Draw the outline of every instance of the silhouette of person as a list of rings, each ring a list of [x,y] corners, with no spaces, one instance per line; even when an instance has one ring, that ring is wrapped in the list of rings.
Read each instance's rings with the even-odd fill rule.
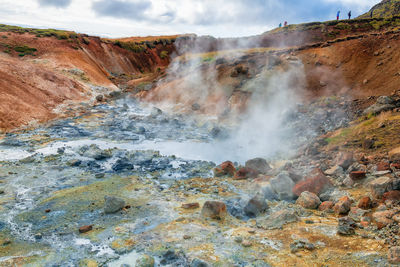
[[[339,20],[340,15],[340,11],[338,11],[337,14],[337,20]]]
[[[282,23],[280,23],[279,26],[280,29],[282,27]]]
[[[373,10],[371,10],[370,17],[373,18]]]
[[[286,27],[288,24],[286,20],[284,23],[284,27]]]
[[[349,11],[348,14],[348,18],[350,21],[351,18],[351,14],[352,16],[351,11]]]

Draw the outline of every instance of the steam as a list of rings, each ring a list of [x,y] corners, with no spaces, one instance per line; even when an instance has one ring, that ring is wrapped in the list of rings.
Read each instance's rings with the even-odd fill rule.
[[[295,152],[293,145],[295,136],[294,129],[288,123],[288,119],[295,110],[301,97],[304,86],[305,76],[302,62],[295,57],[288,55],[279,56],[271,55],[258,57],[249,55],[248,51],[231,47],[229,43],[219,43],[219,47],[224,47],[220,52],[201,53],[209,48],[211,42],[191,42],[189,46],[187,42],[177,42],[178,53],[182,55],[175,58],[167,71],[167,75],[147,96],[147,100],[155,102],[161,109],[175,112],[196,113],[198,117],[208,122],[212,122],[223,129],[229,129],[225,135],[223,134],[214,140],[211,146],[203,146],[209,151],[198,151],[202,154],[213,154],[213,159],[218,158],[220,162],[227,160],[242,162],[255,157],[272,158],[283,154],[285,158]],[[257,47],[259,44],[241,44],[242,47]]]

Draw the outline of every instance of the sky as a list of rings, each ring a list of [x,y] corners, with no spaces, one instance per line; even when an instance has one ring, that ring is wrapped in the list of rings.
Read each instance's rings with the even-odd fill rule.
[[[341,18],[347,16],[348,10],[352,11],[353,16],[357,16],[366,12],[374,5],[380,2],[380,0],[0,0],[0,23],[41,28],[51,28],[62,29],[106,37],[117,37],[163,35],[190,33],[201,35],[211,35],[217,37],[234,37],[256,35],[275,28],[281,22],[288,21],[289,24],[336,19],[337,10],[341,10]]]

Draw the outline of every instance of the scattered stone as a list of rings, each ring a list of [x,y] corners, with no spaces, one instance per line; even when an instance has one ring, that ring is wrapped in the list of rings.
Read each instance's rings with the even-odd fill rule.
[[[387,171],[377,171],[372,174],[373,176],[377,176],[378,177],[386,175],[392,172],[389,170],[385,170]]]
[[[51,212],[51,209],[46,209],[45,212],[47,213]]]
[[[207,263],[199,259],[193,259],[192,263],[191,261],[190,267],[209,267],[211,266]]]
[[[265,174],[272,169],[265,159],[261,158],[255,158],[250,160],[249,160],[245,163],[245,167],[257,171],[258,173]]]
[[[381,198],[385,192],[391,191],[393,188],[393,182],[391,177],[385,176],[383,177],[381,177],[374,180],[370,183],[371,192],[374,198]]]
[[[317,209],[321,202],[318,196],[313,193],[307,191],[303,191],[300,196],[297,200],[296,203],[304,208],[309,209]]]
[[[344,215],[347,214],[350,210],[350,209],[352,202],[350,198],[346,196],[345,196],[341,198],[340,198],[338,202],[334,205],[333,210],[334,210],[336,214]]]
[[[240,168],[236,173],[234,178],[237,180],[245,180],[251,178],[257,178],[257,177],[259,173],[258,171],[245,167],[244,168]]]
[[[69,161],[66,163],[67,165],[73,167],[77,167],[81,165],[82,161],[77,159],[73,159]]]
[[[105,201],[104,212],[107,214],[115,213],[119,211],[125,207],[125,201],[122,199],[117,197],[111,196],[105,196]]]
[[[182,204],[181,208],[182,207],[184,209],[196,209],[200,207],[199,203],[185,203],[187,204]]]
[[[105,174],[103,173],[96,173],[95,176],[96,179],[100,179],[105,177]]]
[[[393,215],[394,215],[394,211],[390,210],[385,210],[387,211],[379,211],[372,214],[372,217],[376,223],[376,224],[379,230],[380,229],[394,222],[392,219]]]
[[[362,209],[367,210],[372,208],[372,199],[371,201],[370,197],[366,196],[362,198],[361,198],[358,203],[357,207]]]
[[[344,175],[344,171],[342,167],[338,165],[337,165],[333,166],[333,167],[329,169],[324,172],[325,174],[330,176],[339,177]]]
[[[363,149],[369,150],[367,149],[372,149],[375,143],[375,141],[374,140],[370,138],[366,138],[365,140],[364,138],[362,145]]]
[[[242,243],[243,242],[243,238],[240,236],[236,236],[234,239],[235,242],[238,243]]]
[[[136,260],[135,267],[154,267],[155,261],[153,257],[148,255],[142,255]]]
[[[376,102],[378,104],[386,105],[384,104],[394,104],[395,102],[395,101],[392,97],[388,96],[379,96]]]
[[[104,96],[100,94],[101,95],[97,95],[96,98],[96,99],[98,102],[102,102],[104,98]]]
[[[390,151],[389,150],[388,157],[389,155],[389,160],[394,163],[400,163],[400,147],[398,147],[394,149]]]
[[[251,247],[252,245],[252,243],[250,241],[246,240],[241,243],[242,246],[248,248],[246,247]]]
[[[321,211],[326,211],[332,209],[334,205],[334,202],[330,201],[325,201],[321,203],[318,209]]]
[[[337,233],[340,235],[354,235],[355,233],[355,229],[356,223],[351,218],[347,217],[341,217],[343,218],[339,218],[338,223]]]
[[[339,201],[339,199],[343,197],[344,196],[350,196],[348,192],[343,190],[338,189],[338,188],[333,187],[323,193],[319,196],[322,202],[323,201],[332,201],[335,203]]]
[[[13,242],[9,239],[5,239],[2,243],[3,246],[6,246],[11,244]]]
[[[268,209],[268,206],[264,198],[261,196],[257,194],[257,195],[250,199],[244,208],[244,211],[247,216],[251,217],[255,217],[264,212]]]
[[[0,189],[0,195],[5,193],[6,192],[2,189]]]
[[[87,226],[83,226],[79,228],[79,233],[85,233],[91,231],[93,229],[93,225],[85,225]]]
[[[34,238],[37,240],[41,240],[43,236],[42,235],[41,233],[38,233],[34,235]]]
[[[364,210],[357,207],[351,207],[350,211],[348,216],[354,220],[354,221],[359,222],[360,222],[362,218],[362,217],[368,212]]]
[[[191,104],[193,105],[191,106],[193,111],[197,111],[200,110],[201,106],[197,103],[193,103],[195,104]]]
[[[395,246],[390,248],[388,254],[388,262],[392,264],[399,264],[400,262],[400,248],[399,246]]]
[[[377,164],[377,169],[376,169],[378,172],[383,171],[390,171],[390,163],[388,162],[381,162]]]
[[[189,235],[184,235],[183,238],[185,240],[186,240],[193,238]]]
[[[226,217],[227,213],[227,209],[225,203],[218,201],[206,201],[203,206],[201,213],[203,217],[208,217],[214,219],[222,220]]]
[[[336,159],[336,164],[340,166],[345,170],[347,170],[348,167],[354,163],[353,153],[349,152],[342,152],[340,153],[339,153]]]
[[[364,171],[351,171],[349,175],[352,180],[355,181],[361,180],[365,178],[366,176],[366,172]]]
[[[294,186],[294,183],[290,177],[287,172],[282,172],[270,180],[270,184],[271,188],[276,195],[277,195],[278,199],[283,200],[293,200],[294,196],[292,191]]]
[[[163,111],[160,109],[156,107],[153,107],[151,110],[150,116],[154,118],[159,116],[163,114]]]
[[[295,240],[294,242],[290,244],[290,247],[291,253],[296,253],[300,251],[305,249],[310,251],[315,249],[315,245],[311,243],[310,243],[306,240]]]
[[[343,181],[343,185],[344,185],[348,188],[354,187],[352,186],[355,184],[354,180],[349,177],[348,177]]]
[[[216,177],[221,177],[226,175],[231,176],[231,177],[235,175],[236,169],[234,165],[231,161],[228,161],[224,162],[220,165],[214,169],[214,173]]]
[[[295,222],[299,221],[299,218],[294,210],[290,210],[284,209],[286,210],[281,210],[274,213],[273,213],[266,218],[260,218],[257,222],[258,225],[262,228],[267,230],[278,229],[282,229],[284,225]]]
[[[294,186],[293,191],[293,192],[296,196],[300,196],[301,193],[305,191],[311,192],[317,195],[319,195],[327,190],[332,187],[332,184],[330,180],[321,172],[321,173],[313,177],[312,177],[300,182]]]
[[[400,191],[398,190],[393,190],[395,191],[390,191],[383,194],[383,201],[389,200],[393,201],[398,202],[400,201]]]

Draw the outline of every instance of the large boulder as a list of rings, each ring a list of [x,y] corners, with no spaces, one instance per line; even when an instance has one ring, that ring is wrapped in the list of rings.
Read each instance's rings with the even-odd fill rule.
[[[257,225],[262,228],[265,229],[269,230],[274,229],[282,229],[284,225],[295,222],[299,221],[299,218],[294,210],[290,210],[286,209],[285,210],[281,210],[274,213],[273,213],[266,218],[265,219],[263,218],[257,221]]]
[[[354,162],[354,160],[353,153],[349,152],[340,152],[336,158],[336,164],[341,167],[344,169],[342,170],[347,170],[347,168],[351,166]]]
[[[313,193],[307,191],[303,191],[300,196],[297,200],[296,203],[304,208],[309,209],[317,209],[321,202],[318,196]]]
[[[317,195],[321,194],[333,186],[330,180],[321,172],[320,173],[313,177],[311,177],[305,180],[300,182],[294,186],[293,191],[293,192],[296,196],[300,196],[302,192],[306,191],[311,192]]]
[[[393,180],[392,178],[387,176],[383,176],[383,177],[378,178],[370,182],[370,187],[372,195],[376,198],[381,198],[383,195],[385,193],[392,190],[393,188]]]
[[[355,229],[356,223],[351,218],[347,217],[341,217],[343,218],[339,218],[338,223],[337,233],[340,235],[354,235],[355,233]]]
[[[253,169],[246,167],[242,168],[240,168],[236,173],[234,177],[234,179],[239,180],[243,180],[253,178],[257,178],[259,174],[259,172]]]
[[[245,167],[252,169],[262,174],[266,174],[271,168],[270,166],[265,159],[261,158],[255,158],[250,160],[249,160],[245,163]]]
[[[294,196],[292,191],[294,186],[294,183],[287,172],[282,172],[270,180],[270,184],[271,188],[276,195],[277,195],[278,199],[283,200],[293,200]]]
[[[231,177],[235,175],[236,169],[234,165],[231,161],[225,161],[214,169],[214,173],[216,177],[226,176],[231,176]]]
[[[336,214],[340,215],[344,215],[348,213],[350,210],[352,204],[352,200],[349,197],[345,196],[341,198],[340,198],[338,202],[334,205],[333,210],[334,210]]]
[[[248,201],[244,209],[245,214],[250,217],[255,217],[264,212],[268,209],[268,206],[264,198],[260,195],[256,195]]]
[[[206,201],[203,206],[201,213],[203,217],[214,219],[222,220],[226,217],[227,213],[227,209],[225,203],[218,201]]]

